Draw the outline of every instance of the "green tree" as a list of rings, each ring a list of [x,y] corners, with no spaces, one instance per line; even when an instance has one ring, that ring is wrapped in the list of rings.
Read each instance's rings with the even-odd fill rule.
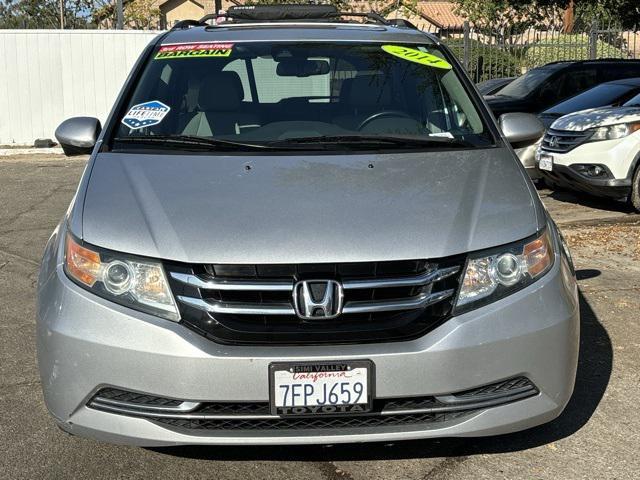
[[[60,28],[60,0],[1,0],[0,5],[0,28],[14,28],[45,29]],[[92,3],[90,0],[65,0],[63,4],[63,19],[65,28],[85,28],[89,26]]]
[[[575,16],[577,21],[582,24],[586,24],[596,20],[601,25],[613,25],[630,29],[640,25],[640,2],[637,0],[600,0],[596,1],[592,0],[575,0]]]
[[[608,23],[618,25],[624,28],[632,28],[640,23],[640,2],[636,0],[491,0],[454,0],[457,5],[457,10],[475,24],[482,27],[501,28],[507,28],[528,27],[560,22],[565,9],[573,6],[575,19],[579,25],[590,24],[593,19],[604,25]]]

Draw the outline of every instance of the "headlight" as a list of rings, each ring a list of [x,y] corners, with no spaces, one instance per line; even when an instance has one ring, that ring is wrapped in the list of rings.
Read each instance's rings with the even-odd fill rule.
[[[640,122],[635,122],[633,123],[628,123],[602,127],[593,129],[593,133],[589,140],[590,141],[598,141],[611,140],[623,138],[639,130],[640,130]]]
[[[80,285],[98,295],[123,305],[142,311],[176,321],[180,318],[173,296],[170,290],[164,270],[160,263],[119,254],[100,249],[90,248],[81,245],[68,233],[66,239],[64,269],[68,276]]]
[[[554,256],[553,244],[548,229],[536,238],[519,242],[500,248],[471,255],[468,260],[466,270],[456,304],[456,313],[460,313],[497,300],[529,285],[549,270],[553,264]]]

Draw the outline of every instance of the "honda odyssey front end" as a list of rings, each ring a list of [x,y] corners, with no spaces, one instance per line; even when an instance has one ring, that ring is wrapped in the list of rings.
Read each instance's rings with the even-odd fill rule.
[[[142,55],[103,129],[96,119],[76,118],[62,123],[57,136],[68,153],[93,152],[71,206],[46,246],[38,284],[38,358],[46,406],[59,425],[70,433],[116,443],[150,446],[185,444],[303,444],[492,435],[525,429],[557,418],[572,395],[578,354],[579,310],[576,281],[568,250],[508,143],[535,142],[542,130],[529,115],[509,114],[500,119],[501,132],[450,52],[434,38],[402,25],[340,23],[324,8],[307,7],[327,22],[251,23],[244,9],[216,27],[190,24],[161,35]]]

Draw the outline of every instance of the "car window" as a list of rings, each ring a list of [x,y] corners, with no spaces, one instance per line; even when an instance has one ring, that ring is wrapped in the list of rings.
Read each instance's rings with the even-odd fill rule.
[[[640,62],[621,62],[617,63],[607,64],[603,70],[604,78],[608,81],[624,79],[629,78],[640,77]]]
[[[562,74],[559,80],[558,94],[559,98],[566,98],[582,92],[594,86],[598,83],[598,73],[596,68],[572,68]]]
[[[357,135],[402,135],[442,142],[453,138],[470,147],[492,145],[493,138],[457,73],[442,51],[435,45],[403,45],[324,43],[277,44],[265,42],[235,44],[173,45],[154,50],[126,107],[121,113],[115,137],[121,139],[155,135],[166,135],[224,139],[264,144],[292,138]],[[172,74],[163,74],[169,66]]]
[[[573,68],[566,69],[556,75],[545,81],[539,90],[537,97],[537,103],[542,110],[567,98],[575,95],[594,86],[598,80],[597,70],[594,68]]]
[[[523,98],[529,95],[537,88],[547,81],[558,69],[557,65],[552,67],[543,67],[530,70],[507,85],[498,92],[501,95],[519,98]]]
[[[565,114],[575,112],[586,109],[615,104],[627,98],[631,94],[638,91],[638,87],[634,87],[620,84],[601,84],[577,95],[548,109],[545,113],[554,113]]]
[[[638,88],[634,90],[635,95],[628,99],[623,105],[624,106],[640,106],[640,88]]]

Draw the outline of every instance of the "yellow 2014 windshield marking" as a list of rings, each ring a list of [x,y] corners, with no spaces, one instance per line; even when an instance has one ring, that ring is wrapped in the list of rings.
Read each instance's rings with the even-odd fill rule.
[[[426,53],[419,50],[407,47],[392,45],[384,45],[380,48],[390,54],[408,61],[436,68],[444,69],[448,70],[452,69],[451,64],[439,57],[432,54]]]

